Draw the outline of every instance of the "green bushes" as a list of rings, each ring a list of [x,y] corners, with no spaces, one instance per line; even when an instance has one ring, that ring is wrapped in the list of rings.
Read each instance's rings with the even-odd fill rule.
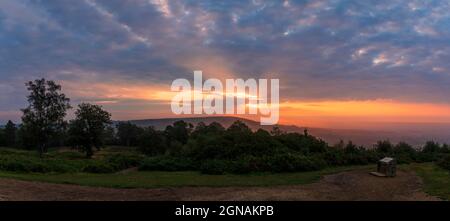
[[[42,159],[35,157],[16,155],[2,155],[0,158],[0,170],[18,172],[34,172],[38,173],[57,172],[77,172],[77,165],[73,163],[58,159]]]
[[[82,172],[91,173],[112,173],[118,171],[116,170],[115,170],[114,166],[111,165],[103,161],[93,161],[96,163],[91,163],[85,166],[82,170]]]
[[[294,172],[319,170],[326,167],[354,165],[365,165],[375,163],[383,157],[388,156],[396,158],[398,163],[425,162],[438,161],[445,166],[445,161],[441,159],[450,153],[449,145],[443,145],[433,142],[427,142],[422,149],[416,149],[406,143],[401,142],[395,145],[387,140],[378,142],[372,150],[354,144],[350,141],[346,144],[342,141],[334,146],[330,146],[322,140],[310,135],[305,131],[301,133],[288,133],[277,131],[270,133],[261,129],[255,132],[241,122],[235,122],[227,130],[216,122],[209,125],[199,124],[195,129],[190,125],[182,122],[178,122],[163,131],[158,131],[150,127],[139,131],[139,139],[135,140],[132,135],[130,145],[137,142],[138,148],[123,147],[98,154],[95,159],[85,159],[81,153],[70,151],[53,151],[45,155],[43,159],[29,151],[18,151],[11,149],[0,149],[0,170],[27,172],[71,172],[110,173],[138,166],[139,170],[158,171],[180,171],[193,170],[209,174],[220,174],[229,173],[242,174],[256,172]],[[126,133],[122,133],[122,140],[128,143]]]
[[[286,154],[282,155],[276,155],[268,157],[263,157],[245,156],[235,160],[217,159],[211,159],[205,160],[199,163],[195,163],[195,161],[184,158],[166,156],[160,157],[154,157],[146,159],[139,168],[140,170],[155,171],[170,171],[197,170],[206,174],[222,174],[227,173],[244,174],[254,172],[288,172],[311,171],[318,170],[326,167],[328,165],[324,160],[317,156],[308,157],[300,154]]]
[[[114,171],[118,171],[134,167],[139,167],[144,158],[142,155],[132,154],[123,153],[121,154],[116,154],[109,156],[105,157],[104,161],[113,168]]]
[[[450,170],[450,155],[447,155],[444,157],[439,161],[438,161],[437,165],[444,169],[449,170]]]
[[[94,160],[90,161],[88,165],[85,166],[82,170],[82,172],[93,173],[112,173],[116,172],[130,168],[140,166],[141,162],[143,161],[144,157],[136,154],[123,153],[121,154],[115,154],[107,156],[103,159],[99,160]]]
[[[78,172],[99,173],[110,173],[115,172],[129,168],[139,166],[144,157],[140,155],[132,153],[127,153],[108,155],[102,158],[96,159],[86,159],[81,153],[68,151],[66,152],[52,152],[46,155],[41,159],[36,153],[28,151],[20,151],[5,149],[0,149],[0,170],[18,172],[48,173],[52,172],[59,173],[74,173]]]
[[[4,157],[0,158],[0,170],[8,171],[21,172],[48,172],[49,170],[42,162],[30,160],[15,158],[11,158],[11,155],[7,158]]]
[[[318,157],[312,157],[314,156],[309,157],[302,155],[286,154],[278,155],[268,158],[268,166],[271,172],[290,172],[309,171],[318,170],[323,168],[327,166],[326,162]]]
[[[207,160],[202,163],[200,167],[200,172],[204,173],[205,174],[219,175],[224,174],[229,171],[230,171],[230,168],[231,162],[223,160],[218,160],[214,159],[212,160]]]
[[[153,157],[145,159],[142,163],[139,168],[139,170],[148,171],[179,171],[194,170],[198,168],[194,165],[194,162],[187,158],[183,158],[166,156],[160,156],[156,157]]]

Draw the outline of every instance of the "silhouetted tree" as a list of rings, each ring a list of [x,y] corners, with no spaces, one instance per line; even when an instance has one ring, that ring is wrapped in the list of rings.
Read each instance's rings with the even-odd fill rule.
[[[4,130],[3,128],[0,128],[0,146],[6,146],[6,139],[5,135]]]
[[[212,122],[211,124],[207,125],[205,123],[201,122],[197,124],[195,128],[192,132],[191,134],[191,138],[195,139],[200,136],[210,136],[218,133],[222,133],[226,130],[225,129],[221,124],[216,122]]]
[[[393,151],[393,147],[392,143],[388,140],[384,140],[382,141],[378,141],[376,145],[375,146],[378,152],[388,154],[386,153],[391,153]]]
[[[344,149],[345,153],[356,153],[358,152],[358,148],[357,147],[352,141],[348,141],[348,142]]]
[[[247,134],[252,132],[250,128],[244,123],[242,121],[238,120],[239,121],[235,121],[230,127],[228,127],[227,131],[230,132],[245,133]]]
[[[111,126],[107,126],[104,131],[103,136],[104,144],[107,145],[116,145],[118,143],[117,141],[115,129]]]
[[[121,145],[130,146],[137,146],[138,144],[138,139],[141,134],[144,130],[136,125],[129,122],[121,122],[117,124],[117,135],[119,142]]]
[[[189,124],[184,121],[177,121],[173,123],[173,125],[166,126],[165,133],[169,142],[173,142],[174,141],[178,142],[182,144],[186,144],[188,140],[190,134],[193,128],[193,124]]]
[[[450,153],[450,148],[448,144],[445,143],[442,145],[441,152],[446,153]]]
[[[282,131],[279,126],[274,126],[271,132],[270,131],[271,135],[275,136],[279,136],[283,134],[284,133],[286,133]]]
[[[345,148],[345,144],[343,140],[341,138],[340,141],[334,145],[334,148],[337,149],[341,150]]]
[[[15,124],[10,120],[9,120],[5,126],[4,130],[5,142],[6,140],[5,144],[10,147],[15,146],[16,144],[16,135],[17,129]]]
[[[393,149],[394,153],[400,153],[411,154],[411,155],[416,153],[417,151],[409,144],[405,142],[399,142],[399,143],[395,145]]]
[[[427,153],[435,153],[440,151],[440,144],[436,142],[432,141],[427,141],[422,150],[422,152]]]
[[[163,132],[155,130],[153,127],[148,127],[143,130],[143,132],[140,136],[139,141],[139,150],[143,153],[150,156],[159,155],[164,154],[167,150],[167,145],[166,138]]]
[[[70,122],[69,131],[69,140],[72,145],[80,149],[81,151],[86,153],[86,157],[90,158],[93,154],[93,147],[95,147],[98,151],[103,144],[103,138],[104,131],[107,125],[111,123],[110,115],[107,111],[103,110],[101,106],[85,103],[79,104],[75,114],[76,118]]]
[[[27,139],[30,139],[31,141],[38,149],[40,156],[47,151],[47,145],[50,138],[59,132],[61,132],[65,123],[64,119],[67,109],[71,108],[69,103],[70,99],[65,96],[65,94],[61,93],[61,86],[52,81],[47,81],[44,78],[26,83],[27,89],[30,93],[27,97],[28,98],[29,106],[22,110],[23,114],[22,119],[22,126]]]

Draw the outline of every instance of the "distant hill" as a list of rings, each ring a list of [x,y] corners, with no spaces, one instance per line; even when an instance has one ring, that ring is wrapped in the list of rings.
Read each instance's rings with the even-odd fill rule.
[[[433,131],[433,136],[422,131],[404,131],[398,132],[378,130],[339,129],[302,127],[291,125],[277,125],[282,131],[303,133],[306,128],[310,134],[320,138],[332,145],[339,142],[341,139],[345,141],[350,140],[359,145],[363,145],[367,147],[371,147],[379,140],[389,139],[393,142],[405,141],[413,145],[420,145],[424,143],[428,140],[435,140],[439,142],[450,142],[450,140],[447,135],[450,135],[450,133],[437,134]],[[213,122],[217,122],[221,124],[225,127],[229,127],[234,122],[238,120],[242,121],[254,130],[261,128],[269,131],[273,129],[273,126],[261,126],[259,122],[243,118],[223,116],[216,116],[214,117],[177,118],[150,119],[136,120],[129,121],[132,123],[142,127],[152,126],[159,130],[163,130],[166,126],[170,125],[179,120],[183,120],[194,125],[194,126],[200,122],[204,122],[205,124],[209,124]]]

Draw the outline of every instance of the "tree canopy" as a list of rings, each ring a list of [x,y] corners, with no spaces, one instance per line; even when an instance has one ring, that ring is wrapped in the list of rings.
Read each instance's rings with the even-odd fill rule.
[[[47,151],[47,145],[51,137],[62,131],[66,123],[64,119],[67,110],[71,108],[70,99],[66,97],[64,93],[61,92],[61,86],[52,81],[48,81],[43,78],[32,81],[26,82],[27,89],[30,93],[27,98],[29,104],[27,108],[22,109],[23,114],[22,119],[22,128],[33,145],[37,147],[40,154],[41,154]]]
[[[85,152],[87,157],[91,157],[93,154],[93,147],[100,149],[103,144],[104,132],[107,125],[111,123],[110,115],[107,111],[103,110],[101,106],[87,103],[83,103],[79,105],[75,113],[75,119],[70,122],[69,127],[69,142],[74,146]]]

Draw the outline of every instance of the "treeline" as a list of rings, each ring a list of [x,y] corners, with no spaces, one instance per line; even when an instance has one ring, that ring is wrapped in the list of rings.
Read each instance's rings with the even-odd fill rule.
[[[351,142],[346,143],[342,141],[332,147],[322,140],[311,135],[305,130],[303,134],[283,132],[276,128],[269,132],[261,129],[253,131],[246,125],[239,121],[234,122],[228,129],[217,123],[205,124],[200,122],[196,127],[183,121],[179,121],[161,131],[157,131],[151,127],[141,128],[128,122],[118,123],[117,128],[117,144],[135,146],[149,157],[141,165],[141,170],[164,170],[168,171],[197,170],[210,174],[264,172],[286,172],[318,170],[327,167],[353,165],[365,165],[375,163],[380,159],[387,156],[396,158],[398,163],[402,163],[442,161],[445,157],[450,155],[450,149],[448,145],[430,141],[420,148],[415,148],[404,142],[393,144],[388,141],[380,141],[371,148],[356,145]]]
[[[352,165],[364,165],[374,163],[386,156],[395,157],[399,163],[424,162],[436,161],[444,168],[450,168],[450,150],[447,144],[442,145],[432,141],[428,142],[421,148],[415,148],[408,144],[403,142],[394,145],[388,141],[380,141],[372,148],[366,148],[356,145],[351,142],[346,143],[342,142],[331,146],[324,141],[309,134],[306,130],[302,133],[290,133],[282,131],[276,127],[271,132],[260,129],[254,132],[241,121],[237,121],[227,128],[215,122],[208,125],[201,123],[194,126],[183,121],[178,121],[162,130],[156,130],[152,127],[139,127],[129,122],[120,122],[113,127],[110,118],[110,114],[97,105],[85,103],[80,104],[75,112],[75,119],[68,122],[64,121],[67,109],[72,108],[69,101],[61,92],[61,87],[54,82],[41,79],[26,84],[30,94],[28,98],[29,106],[23,110],[22,124],[17,127],[9,121],[4,128],[0,130],[0,146],[13,146],[29,149],[36,148],[41,156],[47,151],[49,147],[70,146],[81,151],[89,158],[94,154],[95,150],[107,145],[115,145],[136,147],[145,157],[137,163],[133,161],[133,165],[139,165],[140,170],[161,170],[166,171],[197,170],[210,174],[262,172],[286,172],[319,170],[326,167]]]

